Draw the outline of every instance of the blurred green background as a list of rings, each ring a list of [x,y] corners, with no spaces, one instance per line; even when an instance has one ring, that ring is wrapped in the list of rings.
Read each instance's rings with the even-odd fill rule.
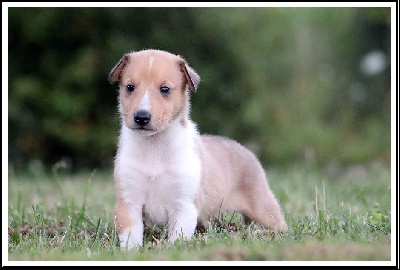
[[[193,7],[171,8],[152,7],[144,8],[89,7],[61,8],[40,7],[36,8],[10,7],[8,11],[8,129],[8,150],[9,164],[18,170],[28,170],[40,164],[47,168],[62,161],[65,166],[72,170],[100,168],[112,169],[120,123],[117,111],[117,85],[110,85],[107,80],[110,71],[124,53],[147,48],[161,49],[182,55],[202,78],[198,91],[191,96],[192,118],[198,125],[201,132],[227,136],[240,142],[254,151],[266,166],[282,166],[295,163],[320,165],[327,164],[364,164],[376,161],[389,163],[391,146],[390,117],[391,90],[390,85],[390,8],[345,7],[293,8],[286,7],[228,8]]]

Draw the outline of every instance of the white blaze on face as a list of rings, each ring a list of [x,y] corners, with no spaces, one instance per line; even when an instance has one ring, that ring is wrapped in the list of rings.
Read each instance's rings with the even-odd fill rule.
[[[150,101],[148,90],[147,89],[144,95],[145,96],[143,96],[139,106],[139,110],[144,110],[149,111],[151,110]],[[154,58],[152,55],[149,60],[149,66],[148,75],[150,78],[150,74],[154,60]]]
[[[138,111],[139,110],[151,111],[150,100],[148,92],[148,91],[147,89],[140,103]]]
[[[150,78],[150,74],[154,60],[154,58],[152,55],[149,60],[149,68],[148,75]]]

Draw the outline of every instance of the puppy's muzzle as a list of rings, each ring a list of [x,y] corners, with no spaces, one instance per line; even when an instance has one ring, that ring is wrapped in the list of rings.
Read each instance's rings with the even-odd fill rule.
[[[138,128],[143,128],[149,123],[151,119],[151,113],[145,110],[140,110],[134,113],[134,119],[135,123],[140,127]]]

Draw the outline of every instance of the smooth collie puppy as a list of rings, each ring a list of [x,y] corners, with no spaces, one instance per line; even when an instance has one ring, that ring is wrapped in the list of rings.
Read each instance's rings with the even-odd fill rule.
[[[268,229],[279,230],[286,230],[287,226],[279,204],[269,186],[262,166],[255,155],[239,143],[224,137],[200,135],[194,122],[190,121],[190,92],[196,92],[201,78],[187,63],[182,57],[160,50],[144,50],[125,54],[111,71],[109,75],[110,83],[119,83],[119,110],[122,122],[115,163],[114,174],[116,191],[115,224],[118,233],[121,249],[140,248],[143,244],[144,216],[156,224],[168,225],[168,241],[175,241],[178,237],[189,238],[194,234],[198,219],[202,217],[208,218],[229,211],[236,211],[244,215],[246,220],[252,220]]]

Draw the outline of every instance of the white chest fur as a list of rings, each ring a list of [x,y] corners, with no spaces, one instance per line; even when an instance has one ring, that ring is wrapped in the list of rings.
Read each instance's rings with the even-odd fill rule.
[[[146,216],[156,223],[163,224],[167,223],[172,214],[188,204],[193,204],[200,184],[201,172],[201,164],[196,149],[195,142],[195,138],[198,134],[193,123],[189,121],[186,127],[181,126],[179,121],[174,121],[164,132],[151,136],[145,136],[129,129],[123,126],[121,132],[119,144],[118,163],[116,164],[123,197],[127,203],[138,206],[142,206],[145,212]]]

